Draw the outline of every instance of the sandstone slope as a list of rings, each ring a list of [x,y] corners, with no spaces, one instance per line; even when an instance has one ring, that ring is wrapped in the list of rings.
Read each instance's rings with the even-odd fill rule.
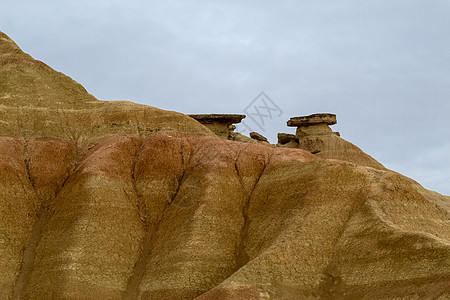
[[[88,138],[99,137],[110,134],[136,134],[144,137],[158,131],[173,131],[214,135],[211,131],[194,120],[180,113],[162,110],[154,107],[136,104],[128,101],[101,101],[92,96],[78,83],[61,73],[55,71],[42,62],[33,59],[30,55],[26,54],[8,37],[0,31],[0,134],[10,136],[19,136],[27,138],[34,136],[45,136],[76,140],[82,138]]]
[[[209,130],[188,116],[128,102],[104,102],[96,99],[75,82],[25,54],[4,33],[0,36],[0,299],[450,299],[450,198],[424,189],[412,180],[392,171],[344,161],[324,159],[300,149],[285,149],[219,139]]]

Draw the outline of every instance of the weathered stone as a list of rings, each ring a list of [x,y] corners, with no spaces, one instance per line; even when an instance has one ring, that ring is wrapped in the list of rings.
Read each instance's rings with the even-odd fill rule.
[[[335,114],[325,113],[317,113],[319,114],[314,114],[307,116],[295,117],[289,118],[291,119],[287,122],[287,126],[291,127],[295,127],[308,126],[315,124],[319,124],[324,123],[322,124],[332,125],[337,124],[336,116]]]
[[[212,131],[218,136],[225,139],[230,139],[230,132],[234,131],[235,127],[231,124],[236,124],[241,122],[246,116],[241,114],[190,114],[189,116],[202,124]]]
[[[323,135],[329,135],[334,134],[329,125],[333,125],[337,123],[336,119],[336,115],[330,114],[321,113],[307,116],[295,117],[291,118],[287,123],[287,126],[293,127],[297,127],[296,134],[298,138],[314,135],[314,136]]]
[[[242,142],[246,143],[259,144],[260,142],[256,140],[242,134],[241,133],[232,131],[233,132],[230,132],[229,140],[234,141]]]
[[[343,160],[379,169],[384,169],[384,166],[369,155],[365,153],[359,148],[351,143],[341,138],[339,132],[333,132],[329,126],[337,123],[335,114],[322,114],[314,114],[309,116],[297,117],[292,118],[287,122],[288,126],[297,127],[296,133],[296,137],[298,140],[298,147],[322,158]],[[289,147],[296,147],[295,143],[290,143]]]
[[[283,133],[279,133],[277,134],[278,140],[277,147],[292,148],[299,148],[298,138],[293,134]]]
[[[240,114],[190,114],[188,115],[203,124],[212,123],[216,122],[219,123],[226,123],[230,125],[239,123],[247,116]]]
[[[250,137],[253,139],[260,141],[266,142],[268,141],[267,138],[256,132],[250,132]]]
[[[298,139],[295,134],[281,133],[277,133],[278,143],[283,144],[287,143],[293,140],[298,140]]]

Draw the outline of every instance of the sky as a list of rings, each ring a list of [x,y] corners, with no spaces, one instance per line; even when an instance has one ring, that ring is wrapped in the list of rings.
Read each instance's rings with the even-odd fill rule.
[[[127,100],[185,113],[247,113],[247,117],[237,130],[245,134],[250,130],[258,131],[275,144],[277,132],[295,133],[295,128],[286,127],[286,121],[291,117],[324,112],[335,113],[339,122],[332,129],[340,132],[342,137],[358,146],[388,167],[418,181],[427,188],[450,196],[450,0],[296,0],[198,1],[192,0],[140,1],[96,0],[44,0],[38,1],[2,0],[1,30],[11,37],[24,51],[80,82],[90,93],[103,100]],[[270,116],[266,111],[263,124],[251,113],[264,106],[260,96],[262,91],[267,105],[275,109]]]

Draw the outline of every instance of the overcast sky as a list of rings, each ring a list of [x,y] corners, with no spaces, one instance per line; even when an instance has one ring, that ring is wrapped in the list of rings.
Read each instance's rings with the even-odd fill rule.
[[[276,132],[294,133],[294,129],[285,126],[289,117],[321,112],[337,113],[338,123],[333,129],[341,132],[341,136],[362,148],[386,166],[417,180],[428,188],[450,196],[450,0],[328,0],[268,1],[264,0],[232,1],[180,0],[176,1],[60,0],[23,1],[3,0],[0,29],[16,41],[23,50],[83,84],[91,94],[102,100],[127,100],[185,113],[241,113],[262,90],[281,110],[260,129],[247,118],[245,124],[276,142]]]

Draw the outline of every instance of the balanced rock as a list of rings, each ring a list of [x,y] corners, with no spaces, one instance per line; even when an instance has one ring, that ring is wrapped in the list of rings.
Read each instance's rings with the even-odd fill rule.
[[[335,114],[323,113],[306,116],[296,117],[291,118],[287,123],[287,126],[292,127],[297,127],[296,135],[300,138],[304,136],[313,135],[330,135],[334,133],[329,126],[337,123]]]
[[[211,130],[219,137],[227,139],[230,139],[230,133],[233,132],[236,127],[233,125],[241,122],[246,116],[241,114],[190,114],[189,116],[202,124]]]
[[[335,114],[325,113],[319,113],[317,114],[313,114],[308,116],[292,117],[287,123],[288,126],[294,126],[298,127],[305,126],[309,126],[315,124],[320,124],[324,123],[328,125],[333,125],[337,124],[336,116]]]
[[[298,147],[318,156],[319,157],[327,159],[335,159],[347,161],[354,163],[379,169],[385,169],[384,166],[369,155],[363,152],[360,148],[340,137],[339,133],[333,132],[329,126],[337,123],[336,114],[322,113],[305,116],[291,118],[287,123],[288,126],[293,127],[297,127],[296,133],[296,137],[298,140]]]

